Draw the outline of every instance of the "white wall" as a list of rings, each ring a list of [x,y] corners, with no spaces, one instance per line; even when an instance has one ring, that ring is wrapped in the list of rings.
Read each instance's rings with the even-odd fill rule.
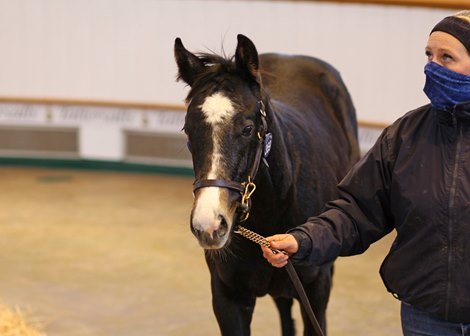
[[[0,0],[0,96],[38,97],[146,102],[150,103],[183,104],[187,89],[183,83],[175,83],[176,68],[173,58],[173,45],[175,37],[181,37],[186,47],[193,51],[222,51],[222,45],[228,55],[233,53],[237,33],[243,33],[252,39],[260,52],[272,51],[313,55],[325,59],[339,69],[354,98],[360,121],[389,123],[407,111],[427,102],[422,90],[423,83],[424,47],[429,31],[438,20],[454,11],[448,10],[405,7],[286,1],[131,0]]]

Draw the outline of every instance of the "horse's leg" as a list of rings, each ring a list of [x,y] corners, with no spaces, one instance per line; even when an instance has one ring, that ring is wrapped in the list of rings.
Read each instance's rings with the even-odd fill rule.
[[[282,336],[295,336],[295,328],[294,321],[292,318],[292,310],[291,310],[293,303],[293,299],[287,298],[283,298],[277,297],[279,298],[273,298],[277,307],[280,317],[281,322]]]
[[[333,266],[329,267],[323,265],[318,275],[312,283],[306,286],[305,290],[316,318],[322,330],[324,335],[327,335],[326,328],[326,310],[330,294],[332,282]],[[304,325],[304,336],[318,336],[309,318],[301,304],[301,312]]]
[[[220,281],[221,280],[213,273],[211,282],[212,292],[212,300],[213,308],[222,336],[250,336],[250,326],[256,300],[255,296],[244,293],[238,293],[232,290]]]

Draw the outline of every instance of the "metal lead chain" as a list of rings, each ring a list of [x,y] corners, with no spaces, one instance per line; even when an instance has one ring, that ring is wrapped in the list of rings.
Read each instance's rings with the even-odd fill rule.
[[[311,306],[302,284],[291,262],[287,262],[286,269],[288,274],[299,296],[299,299],[306,312],[307,315],[317,335],[324,336],[324,334]],[[272,249],[269,242],[262,236],[239,225],[235,228],[234,232],[241,235],[246,238],[262,246],[270,248],[274,254],[281,253],[287,254],[285,252],[280,250]]]
[[[271,248],[269,241],[268,241],[262,236],[242,226],[238,225],[236,228],[235,233],[239,234],[248,239],[260,245],[271,249],[275,254],[278,253],[285,253],[285,252]]]

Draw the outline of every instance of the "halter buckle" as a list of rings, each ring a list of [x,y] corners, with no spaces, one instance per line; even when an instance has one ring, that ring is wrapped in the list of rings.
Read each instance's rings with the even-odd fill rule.
[[[251,206],[250,200],[251,196],[256,189],[256,185],[251,181],[251,177],[249,176],[248,175],[248,180],[247,182],[243,182],[242,185],[244,188],[244,190],[242,194],[242,197],[240,206],[242,210],[243,216],[240,220],[240,222],[246,221],[248,219]]]

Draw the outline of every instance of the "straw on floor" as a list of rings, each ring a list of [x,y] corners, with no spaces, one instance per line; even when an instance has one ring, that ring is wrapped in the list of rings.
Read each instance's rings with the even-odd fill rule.
[[[19,308],[12,309],[6,306],[7,305],[0,304],[0,336],[46,336],[46,334],[40,331],[40,323],[36,321],[31,317],[26,314],[22,313]]]

